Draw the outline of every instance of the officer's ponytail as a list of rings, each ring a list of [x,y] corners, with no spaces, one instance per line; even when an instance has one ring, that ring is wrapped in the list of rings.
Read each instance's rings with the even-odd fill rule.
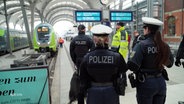
[[[108,47],[108,36],[94,36],[94,41],[96,45],[96,47]]]
[[[164,66],[162,65],[167,65],[169,54],[169,48],[167,44],[162,40],[161,34],[159,30],[158,29],[155,33],[154,37],[154,41],[157,47],[158,53],[156,57],[155,63],[156,62],[159,68],[162,68]]]

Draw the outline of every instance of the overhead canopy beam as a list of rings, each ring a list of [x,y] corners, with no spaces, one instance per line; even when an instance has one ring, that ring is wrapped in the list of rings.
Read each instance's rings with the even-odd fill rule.
[[[66,10],[70,10],[68,11],[72,10],[71,11],[79,9],[80,9],[82,8],[73,7],[75,6],[68,5],[67,7],[63,7],[59,6],[56,7],[51,9],[52,10],[49,10],[45,16],[46,19],[50,18],[50,16],[53,16],[51,15],[57,12],[65,11]],[[59,11],[59,10],[60,10],[61,11]]]
[[[43,16],[43,13],[49,3],[53,1],[51,0],[46,0],[43,4],[42,8],[41,9],[40,14],[41,12]]]
[[[60,12],[58,13],[57,13],[51,16],[48,20],[49,21],[51,21],[55,16],[62,15],[68,16],[69,15],[73,17],[73,13],[70,13]]]
[[[31,49],[33,48],[32,43],[32,39],[30,33],[29,26],[26,13],[24,6],[24,0],[19,0],[20,2],[23,15],[25,24],[25,26],[28,38],[28,42]]]
[[[73,16],[69,15],[67,15],[61,14],[56,16],[50,21],[48,22],[50,23],[54,23],[54,21],[56,21],[58,19],[63,18],[67,18],[73,20]]]
[[[14,18],[15,16],[14,16],[16,14],[18,15],[17,13],[19,12],[21,12],[20,15],[22,15],[22,9],[21,9],[21,5],[20,4],[10,4],[8,5],[9,8],[8,9],[7,11],[8,11],[8,13],[10,15],[9,17],[11,18],[11,17],[13,17],[13,19],[10,19],[10,21],[8,22],[15,21],[13,23],[14,24],[14,28],[17,25],[17,22],[16,21],[20,21],[21,20],[20,18],[22,18],[22,16],[21,17],[19,15],[18,18]],[[24,4],[24,7],[26,10],[30,11],[30,8],[27,2],[27,4]],[[1,22],[0,24],[3,24],[5,21]],[[33,13],[35,13],[38,12],[37,9],[36,12]],[[34,15],[37,15],[37,14],[34,14]],[[29,15],[29,14],[28,14]],[[16,16],[17,17],[17,16]],[[19,18],[20,17],[20,18]]]
[[[6,7],[8,11],[9,8],[16,7],[20,7],[20,4],[16,3],[18,4],[12,3],[10,5],[9,3]],[[29,5],[25,4],[24,3],[24,7],[29,7]],[[4,8],[4,6],[2,6],[1,8],[0,6],[0,10],[3,10]]]
[[[43,24],[44,18],[44,17],[40,10],[38,10],[38,13],[41,21]]]
[[[35,18],[34,22],[39,21],[40,21],[40,18]],[[23,29],[24,23],[24,22],[20,23],[20,25]]]
[[[20,24],[24,23],[23,20],[24,17],[22,15],[20,18],[16,20],[14,25],[16,26],[16,25],[20,23]],[[28,21],[28,23],[31,24],[30,18],[31,20],[31,14],[29,14],[27,15]],[[39,18],[40,19],[38,15],[35,15],[35,19]]]
[[[9,21],[8,17],[6,4],[6,0],[2,0],[4,1],[4,4],[5,16],[7,28],[7,32],[6,30],[7,34],[7,38],[6,36],[7,40],[7,44],[9,48],[10,54],[11,56],[12,54],[12,50],[10,42],[10,38],[9,25]]]
[[[64,7],[68,7],[70,5],[75,6],[75,7],[83,9],[83,8],[88,9],[86,8],[91,8],[88,3],[87,4],[84,0],[80,1],[82,0],[76,0],[62,1],[55,0],[51,1],[44,5],[44,8],[42,9],[43,11],[44,17],[47,12],[49,7],[49,9],[51,9],[55,7],[56,6]]]
[[[0,25],[4,25],[2,24],[6,23],[6,20],[4,20],[0,22]]]
[[[67,18],[60,18],[56,20],[51,23],[53,25],[58,22],[61,21],[68,21],[74,24],[76,23],[71,19]]]

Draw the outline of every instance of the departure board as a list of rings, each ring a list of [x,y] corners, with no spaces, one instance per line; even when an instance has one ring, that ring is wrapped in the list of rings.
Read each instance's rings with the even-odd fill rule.
[[[116,22],[120,21],[129,22],[133,21],[133,15],[132,11],[110,11],[110,21],[112,22]]]
[[[93,10],[85,11],[84,11],[79,10],[75,11],[75,18],[76,22],[101,22],[102,18],[102,11],[96,11],[98,10],[94,11]]]

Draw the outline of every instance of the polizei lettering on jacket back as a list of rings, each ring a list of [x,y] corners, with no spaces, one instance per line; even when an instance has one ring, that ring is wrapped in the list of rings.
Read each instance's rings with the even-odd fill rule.
[[[102,63],[106,64],[110,64],[114,63],[114,57],[112,56],[89,56],[89,63],[94,63],[99,64],[97,63],[101,64]]]
[[[86,41],[75,41],[75,44],[78,45],[86,45]]]
[[[157,47],[148,47],[147,50],[148,54],[152,54],[157,53]]]

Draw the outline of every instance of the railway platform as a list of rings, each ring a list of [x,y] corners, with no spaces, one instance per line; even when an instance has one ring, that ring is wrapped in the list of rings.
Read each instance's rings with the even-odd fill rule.
[[[69,54],[69,46],[70,42],[69,41],[65,41],[64,46],[63,48],[59,48],[59,49],[56,60],[55,67],[52,84],[50,87],[50,92],[51,90],[50,96],[51,94],[51,100],[52,104],[67,104],[69,100],[68,98],[68,94],[70,86],[70,82],[72,75],[74,71],[74,66],[72,62],[71,61]],[[167,94],[166,103],[164,104],[179,104],[178,101],[184,101],[184,92],[183,94],[184,86],[184,68],[182,67],[176,67],[175,64],[172,68],[168,69],[167,69],[169,76],[170,80],[168,81],[167,82]],[[9,55],[0,56],[0,70],[5,69],[9,69],[11,64],[13,63],[13,60],[20,59],[22,56],[22,54],[29,53],[33,53],[34,51],[30,49],[25,49],[15,52],[13,52],[14,57],[8,57]],[[131,87],[128,80],[128,85],[126,89],[126,93],[125,96],[120,96],[120,104],[136,104],[136,93],[135,88],[131,88]],[[75,101],[74,104],[77,104]]]

